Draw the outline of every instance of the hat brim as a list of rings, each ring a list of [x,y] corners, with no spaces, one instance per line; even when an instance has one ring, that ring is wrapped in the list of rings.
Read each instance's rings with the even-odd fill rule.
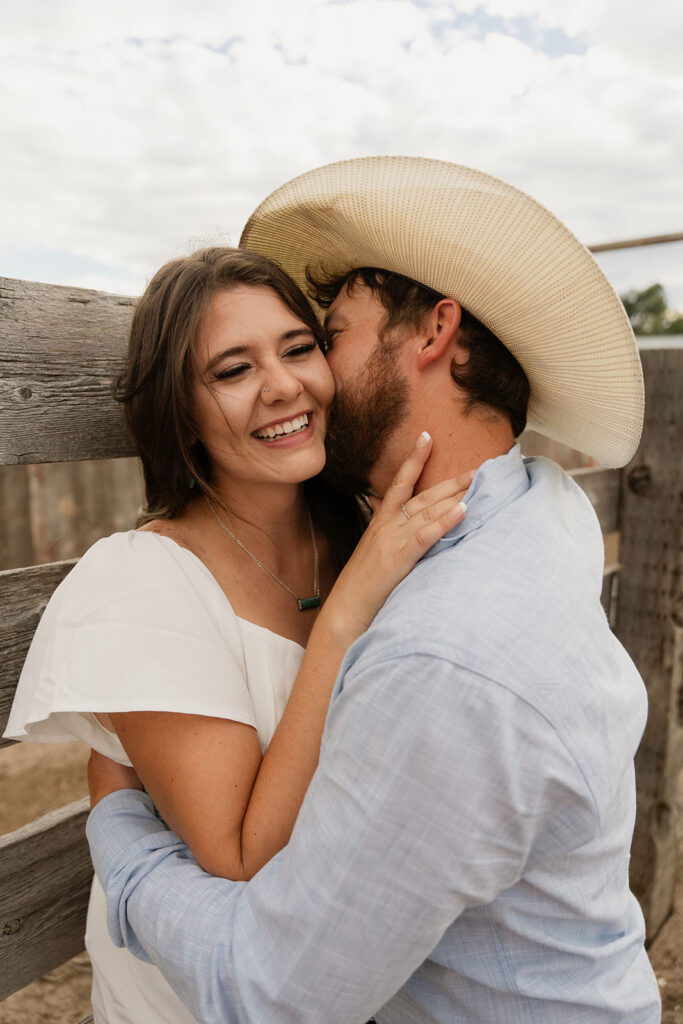
[[[530,382],[529,427],[587,454],[606,467],[623,466],[635,453],[642,430],[644,403],[642,371],[636,342],[622,303],[592,255],[556,217],[525,193],[483,172],[437,160],[397,156],[362,158],[338,162],[304,173],[274,191],[250,216],[239,245],[274,260],[306,291],[306,268],[336,274],[362,267],[378,267],[405,275],[459,301],[505,344],[523,367]]]

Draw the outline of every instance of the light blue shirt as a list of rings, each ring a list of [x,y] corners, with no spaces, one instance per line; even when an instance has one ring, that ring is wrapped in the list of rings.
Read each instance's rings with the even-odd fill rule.
[[[157,818],[146,795],[126,790],[104,799],[91,814],[88,829],[95,867],[108,895],[109,923],[114,941],[157,964],[180,997],[201,1022],[355,1024],[375,1014],[378,1024],[587,1024],[653,1022],[660,1020],[659,990],[644,949],[643,916],[628,886],[629,850],[635,815],[634,755],[646,721],[645,689],[635,667],[608,627],[600,602],[603,556],[600,530],[588,499],[560,469],[546,459],[523,460],[517,447],[481,466],[470,489],[466,519],[432,549],[388,600],[368,632],[349,650],[331,702],[319,763],[288,846],[245,885],[204,874],[180,840]]]

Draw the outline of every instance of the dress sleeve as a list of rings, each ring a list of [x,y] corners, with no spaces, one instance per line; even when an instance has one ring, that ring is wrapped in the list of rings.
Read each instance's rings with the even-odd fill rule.
[[[108,733],[93,717],[93,713],[155,710],[225,718],[256,726],[247,684],[243,647],[236,616],[217,582],[199,560],[172,541],[152,533],[131,531],[106,538],[92,547],[55,592],[38,627],[22,673],[6,733],[8,737],[41,741],[83,739],[112,757],[111,744],[104,750],[95,739],[98,732]]]

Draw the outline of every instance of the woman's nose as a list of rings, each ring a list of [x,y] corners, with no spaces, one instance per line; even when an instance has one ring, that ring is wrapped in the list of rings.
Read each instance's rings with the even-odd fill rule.
[[[303,392],[303,385],[298,376],[285,366],[280,365],[264,374],[261,392],[261,398],[266,405],[283,400],[292,400]]]

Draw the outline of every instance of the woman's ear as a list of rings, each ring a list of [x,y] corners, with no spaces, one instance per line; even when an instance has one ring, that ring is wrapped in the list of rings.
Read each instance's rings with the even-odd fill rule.
[[[458,302],[448,297],[439,301],[429,313],[425,324],[426,328],[420,339],[420,347],[418,353],[418,368],[423,370],[438,361],[445,353],[449,353],[449,366],[453,356],[450,349],[461,322],[461,308]]]

